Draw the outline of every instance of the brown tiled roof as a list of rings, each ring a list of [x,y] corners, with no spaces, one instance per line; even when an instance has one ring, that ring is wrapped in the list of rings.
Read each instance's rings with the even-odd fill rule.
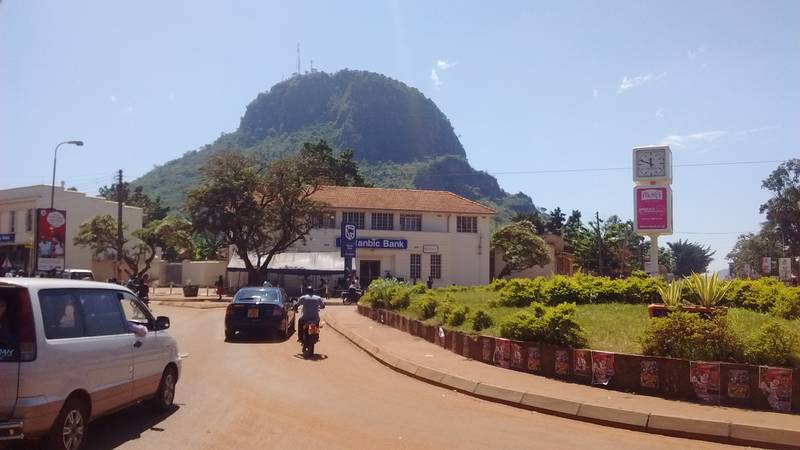
[[[381,210],[414,211],[475,214],[496,214],[496,211],[479,203],[446,191],[399,189],[330,186],[324,186],[313,195],[314,200],[323,202],[335,208],[343,208]]]

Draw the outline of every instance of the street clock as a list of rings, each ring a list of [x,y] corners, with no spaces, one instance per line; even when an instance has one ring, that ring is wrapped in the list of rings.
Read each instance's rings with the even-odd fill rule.
[[[669,183],[672,181],[672,160],[670,146],[648,146],[646,147],[638,147],[633,149],[633,178],[635,182],[655,182],[659,181]]]

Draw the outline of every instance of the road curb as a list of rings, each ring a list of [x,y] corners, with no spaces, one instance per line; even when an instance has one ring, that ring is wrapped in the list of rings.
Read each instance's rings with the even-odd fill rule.
[[[162,306],[168,306],[184,308],[189,309],[196,309],[201,310],[226,308],[229,303],[208,305],[196,304],[200,302],[187,302],[165,301],[159,301],[155,304]]]
[[[679,436],[716,442],[764,446],[771,448],[800,448],[800,431],[773,428],[730,422],[725,422],[636,411],[562,399],[537,393],[523,392],[482,382],[469,380],[454,374],[446,373],[403,359],[386,351],[367,339],[340,325],[330,316],[326,316],[325,321],[334,330],[381,363],[397,371],[432,384],[456,390],[475,397],[548,414],[622,428],[659,434]]]

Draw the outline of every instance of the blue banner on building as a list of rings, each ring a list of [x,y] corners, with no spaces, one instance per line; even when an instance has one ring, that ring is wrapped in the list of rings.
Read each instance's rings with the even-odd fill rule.
[[[341,227],[341,237],[337,238],[337,246],[341,247],[341,256],[347,258],[352,258],[356,256],[357,242],[357,228],[355,224],[342,222]]]
[[[0,242],[15,242],[15,233],[10,233],[8,234],[0,234]]]
[[[372,238],[360,238],[355,241],[357,248],[380,249],[391,249],[406,250],[408,247],[408,241],[405,239],[394,239]],[[336,238],[336,247],[342,247],[342,242],[341,238]]]

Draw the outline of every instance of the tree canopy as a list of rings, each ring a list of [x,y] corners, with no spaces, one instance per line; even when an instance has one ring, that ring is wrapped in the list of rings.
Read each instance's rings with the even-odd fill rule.
[[[582,227],[575,237],[572,242],[575,252],[576,262],[579,267],[588,272],[602,276],[619,277],[629,276],[633,271],[643,267],[643,260],[648,248],[643,237],[637,235],[634,231],[632,220],[622,221],[615,214],[604,220],[597,218],[593,221],[589,221],[587,227]]]
[[[713,259],[714,252],[707,246],[685,240],[679,240],[667,244],[670,250],[672,272],[677,276],[683,278],[695,273],[701,274],[706,272],[709,265]]]
[[[525,220],[517,222],[513,222],[501,227],[492,234],[491,242],[492,248],[502,251],[502,258],[505,265],[499,273],[497,278],[503,278],[513,273],[522,271],[531,267],[544,265],[550,262],[550,257],[547,244],[537,234],[534,226],[530,221]]]

